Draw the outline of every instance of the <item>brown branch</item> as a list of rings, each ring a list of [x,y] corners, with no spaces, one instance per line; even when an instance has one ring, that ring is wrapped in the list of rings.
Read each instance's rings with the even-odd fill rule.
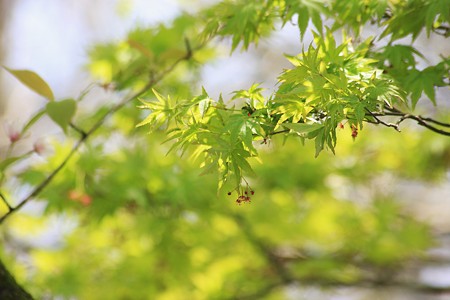
[[[189,60],[192,56],[192,49],[188,49],[187,54],[177,60],[168,68],[157,76],[151,78],[143,88],[137,92],[126,98],[118,104],[114,106],[87,131],[78,130],[76,126],[71,124],[72,128],[80,133],[81,135],[75,145],[60,164],[38,185],[34,189],[29,195],[19,202],[19,204],[14,207],[10,207],[8,212],[0,218],[0,224],[2,224],[9,216],[17,211],[32,199],[39,195],[42,191],[64,167],[81,146],[99,127],[103,125],[106,119],[132,101],[142,95],[159,82],[168,74],[174,70],[177,65],[183,61]],[[203,46],[200,46],[194,50],[197,50]]]
[[[422,120],[428,122],[433,123],[439,125],[443,127],[447,127],[450,128],[450,124],[441,122],[442,121],[438,121],[428,117],[425,117],[419,116]]]
[[[74,131],[78,132],[81,136],[85,136],[87,135],[85,131],[84,131],[80,128],[76,126],[73,122],[70,122],[69,125]]]
[[[439,128],[429,124],[432,123],[444,127],[450,128],[450,124],[439,121],[432,118],[427,117],[423,117],[419,115],[415,115],[403,112],[395,108],[387,107],[386,105],[385,109],[386,111],[380,113],[376,113],[368,111],[371,116],[376,120],[374,121],[368,120],[364,120],[369,123],[377,124],[381,124],[388,127],[392,127],[399,131],[399,126],[404,120],[408,119],[415,120],[419,125],[424,127],[436,133],[446,136],[450,136],[450,132]],[[386,116],[395,116],[400,117],[395,124],[384,122],[377,117],[384,117]]]
[[[387,127],[391,127],[395,129],[396,131],[400,132],[399,125],[398,123],[395,124],[391,123],[387,123],[381,120],[373,113],[368,109],[366,107],[366,111],[372,116],[375,121],[373,121],[366,119],[365,121],[369,123],[376,124],[381,124]]]

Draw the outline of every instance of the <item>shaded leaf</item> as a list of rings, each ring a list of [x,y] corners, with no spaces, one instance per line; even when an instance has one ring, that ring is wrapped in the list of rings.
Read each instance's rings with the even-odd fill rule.
[[[76,109],[76,101],[72,99],[67,99],[57,102],[49,102],[46,107],[46,111],[50,118],[62,128],[66,134],[68,124],[70,124],[71,120],[75,113]]]

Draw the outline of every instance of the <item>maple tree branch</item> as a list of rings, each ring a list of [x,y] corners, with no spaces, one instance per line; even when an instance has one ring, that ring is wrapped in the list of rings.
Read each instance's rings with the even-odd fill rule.
[[[438,125],[442,127],[450,128],[450,124],[439,121],[429,117],[423,117],[419,115],[415,115],[403,112],[395,108],[387,107],[386,105],[385,109],[386,111],[380,113],[376,113],[368,111],[370,115],[375,119],[375,121],[369,120],[364,120],[369,123],[380,124],[388,127],[392,127],[399,131],[399,126],[404,120],[408,119],[415,120],[419,125],[424,127],[436,133],[446,136],[450,136],[450,131],[445,130],[429,124],[432,123]],[[400,117],[396,123],[387,123],[379,119],[378,117],[383,117],[385,116],[395,116]]]
[[[365,122],[371,123],[374,124],[381,124],[387,127],[391,127],[395,129],[396,131],[400,132],[399,125],[398,123],[395,124],[391,123],[387,123],[378,118],[376,114],[372,113],[369,109],[366,108],[366,111],[373,117],[374,121],[366,119]]]
[[[433,119],[428,117],[420,117],[422,120],[428,122],[436,124],[441,126],[450,128],[450,124],[448,123],[446,123],[439,121]]]
[[[113,114],[135,99],[142,95],[159,82],[168,74],[174,70],[179,63],[191,59],[193,54],[192,49],[189,47],[186,54],[178,59],[170,66],[155,77],[151,77],[146,85],[142,89],[128,97],[116,105],[110,108],[88,131],[84,131],[72,124],[70,125],[73,129],[81,134],[81,136],[70,151],[59,165],[39,184],[34,188],[32,192],[17,204],[16,206],[12,207],[8,205],[9,211],[0,218],[0,225],[11,215],[17,211],[32,199],[39,195],[42,191],[65,166],[71,158],[91,135]],[[201,45],[194,50],[199,49],[204,45]],[[1,197],[6,204],[6,202],[3,196]]]

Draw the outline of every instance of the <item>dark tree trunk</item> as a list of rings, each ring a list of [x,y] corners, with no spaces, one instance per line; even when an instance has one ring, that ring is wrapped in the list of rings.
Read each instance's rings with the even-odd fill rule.
[[[11,274],[10,274],[1,261],[0,262],[0,300],[28,300],[33,299],[31,295],[27,292],[19,285],[17,283]]]

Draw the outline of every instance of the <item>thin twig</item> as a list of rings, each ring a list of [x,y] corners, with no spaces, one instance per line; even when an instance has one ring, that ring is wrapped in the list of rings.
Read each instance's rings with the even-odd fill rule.
[[[37,196],[52,180],[67,163],[74,154],[82,144],[87,137],[88,136],[81,137],[69,153],[65,158],[58,166],[58,167],[53,170],[51,174],[42,181],[27,197],[20,201],[18,205],[10,208],[8,212],[0,218],[0,224],[2,224],[6,218],[7,218],[12,214],[18,210],[33,198]]]
[[[73,123],[74,122],[70,122],[69,125],[72,129],[79,133],[81,136],[85,136],[87,135],[85,131],[84,131]]]
[[[9,203],[6,198],[3,194],[3,193],[0,192],[0,197],[8,208],[9,212],[10,211],[13,209]]]
[[[417,121],[418,124],[434,132],[441,134],[441,135],[450,136],[450,132],[443,130],[437,128],[431,125],[430,125],[426,122],[419,116],[407,114],[404,116],[403,116],[401,120],[408,119],[412,119],[416,121]]]
[[[440,35],[445,36],[443,37],[448,37],[450,33],[450,27],[448,26],[443,25],[436,27],[432,27],[432,31],[437,34]]]
[[[450,124],[441,122],[442,121],[437,121],[437,120],[427,117],[417,116],[419,117],[424,121],[432,123],[439,125],[443,127],[447,127],[450,128]]]
[[[291,131],[290,129],[284,129],[286,130],[275,131],[268,134],[270,136],[276,135],[278,134],[287,133]]]
[[[445,130],[441,129],[429,124],[432,123],[444,127],[450,128],[450,124],[435,120],[435,119],[427,117],[423,117],[419,115],[415,115],[403,112],[396,108],[392,107],[385,106],[384,109],[387,110],[381,113],[376,113],[368,111],[372,117],[377,121],[374,122],[369,120],[365,120],[366,122],[385,125],[385,126],[397,128],[404,120],[408,119],[415,120],[419,125],[424,127],[436,133],[446,136],[450,136],[450,132]],[[401,118],[394,124],[386,123],[379,119],[378,117],[383,117],[385,116],[396,116]]]
[[[400,132],[399,126],[398,122],[397,124],[390,123],[387,123],[381,120],[373,113],[368,109],[366,107],[366,111],[376,120],[374,121],[375,122],[366,120],[366,122],[368,122],[376,124],[381,124],[387,127],[391,127],[395,129],[396,131]]]

